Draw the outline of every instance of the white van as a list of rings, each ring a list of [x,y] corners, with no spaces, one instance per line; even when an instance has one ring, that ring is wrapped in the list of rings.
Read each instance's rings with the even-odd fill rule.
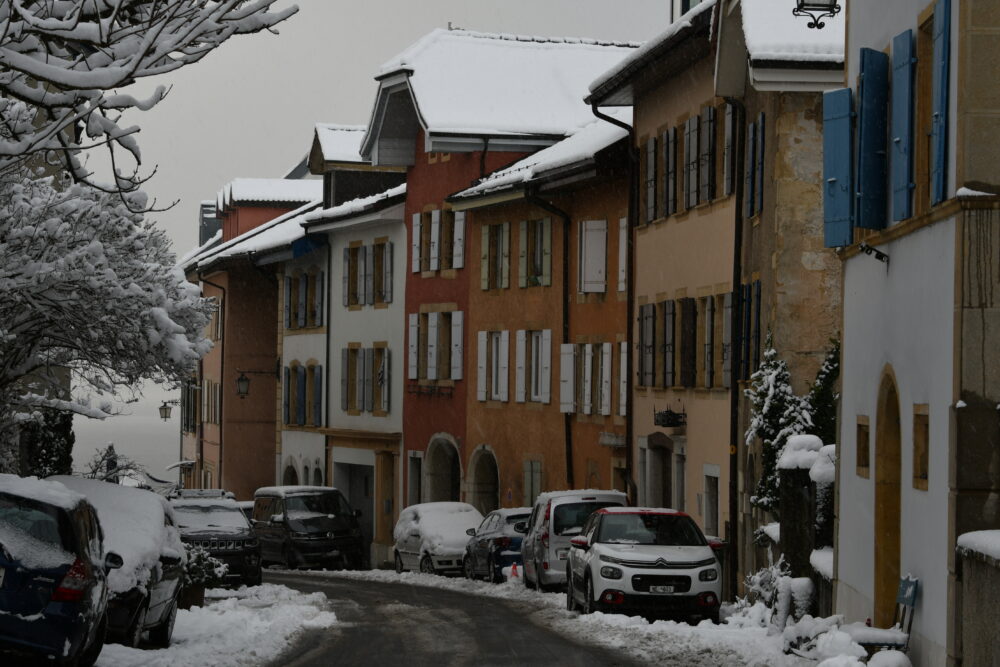
[[[571,538],[581,533],[583,526],[590,514],[601,508],[627,505],[627,496],[621,491],[584,489],[541,493],[535,501],[531,515],[525,526],[525,535],[522,542],[523,577],[526,587],[561,588],[566,584],[566,561]]]

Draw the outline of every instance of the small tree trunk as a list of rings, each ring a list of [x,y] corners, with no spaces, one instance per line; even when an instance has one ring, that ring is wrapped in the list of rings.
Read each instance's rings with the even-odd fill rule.
[[[811,491],[812,485],[808,469],[785,469],[780,471],[780,500],[781,532],[780,539],[781,549],[789,566],[791,577],[811,577],[810,555],[813,548],[813,524]]]

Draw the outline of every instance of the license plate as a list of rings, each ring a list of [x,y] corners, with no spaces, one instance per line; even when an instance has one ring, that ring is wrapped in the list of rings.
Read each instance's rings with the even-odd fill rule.
[[[674,592],[674,586],[670,585],[650,585],[650,592],[656,594],[669,594]]]
[[[568,553],[568,549],[559,549],[556,551],[557,557],[560,560],[565,560],[567,557]]]

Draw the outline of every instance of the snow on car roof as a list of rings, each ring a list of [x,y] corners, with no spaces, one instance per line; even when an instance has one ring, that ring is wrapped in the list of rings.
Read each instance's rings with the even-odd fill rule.
[[[226,498],[217,497],[215,498],[197,498],[175,499],[169,502],[174,507],[223,507],[228,509],[239,510],[239,505],[236,501]]]
[[[504,517],[521,514],[530,514],[533,508],[529,507],[520,507],[518,508],[501,508],[494,511],[496,513]]]
[[[368,163],[360,154],[362,140],[366,129],[365,125],[347,125],[324,123],[317,123],[315,127],[316,136],[319,142],[323,160],[327,162],[349,162]]]
[[[256,490],[254,495],[255,497],[266,496],[275,496],[282,497],[312,493],[338,491],[336,487],[314,486],[283,486],[263,487]]]
[[[593,119],[590,108],[580,103],[589,81],[640,45],[634,42],[620,42],[575,38],[554,38],[457,30],[437,29],[423,37],[382,66],[379,79],[400,72],[407,72],[410,90],[420,118],[428,131],[484,134],[537,134],[560,135]],[[461,91],[460,103],[456,103],[456,91]]]
[[[595,496],[620,496],[623,500],[627,497],[622,491],[612,490],[584,489],[582,490],[570,490],[552,491],[540,493],[536,499],[536,504],[544,503],[550,500],[564,497],[569,498]]]
[[[749,57],[754,61],[833,62],[844,62],[845,23],[845,12],[824,19],[825,27],[821,30],[808,28],[808,21],[794,15],[785,0],[741,0],[744,36]]]
[[[86,496],[71,490],[59,482],[48,480],[42,480],[36,477],[22,477],[10,474],[0,474],[0,492],[22,497],[70,510],[77,506]]]
[[[689,516],[685,513],[671,508],[639,507],[609,507],[598,510],[598,513],[611,514],[638,514],[642,513],[687,516]]]

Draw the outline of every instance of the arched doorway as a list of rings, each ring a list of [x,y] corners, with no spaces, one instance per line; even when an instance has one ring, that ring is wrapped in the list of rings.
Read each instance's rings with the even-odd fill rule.
[[[498,467],[493,453],[486,446],[481,446],[473,455],[473,459],[470,466],[470,474],[472,482],[470,503],[484,515],[499,507],[499,476]]]
[[[311,475],[310,474],[310,467],[307,462],[303,467],[302,483],[307,486],[310,482]]]
[[[313,485],[318,486],[323,486],[323,472],[319,460],[317,460],[314,465],[313,474]]]
[[[282,482],[283,485],[298,485],[298,474],[294,466],[295,465],[287,465],[284,471]]]
[[[425,502],[451,501],[460,501],[460,494],[461,472],[458,451],[454,444],[445,438],[435,438],[429,445],[425,459],[425,485],[426,493]]]
[[[884,374],[880,387],[877,408],[875,466],[875,518],[874,553],[875,624],[879,627],[887,627],[892,624],[900,572],[901,454],[900,413],[898,391],[891,369]]]
[[[648,449],[647,458],[647,503],[654,507],[665,507],[669,508],[673,506],[673,441],[663,433],[656,432],[648,435],[647,442]]]

